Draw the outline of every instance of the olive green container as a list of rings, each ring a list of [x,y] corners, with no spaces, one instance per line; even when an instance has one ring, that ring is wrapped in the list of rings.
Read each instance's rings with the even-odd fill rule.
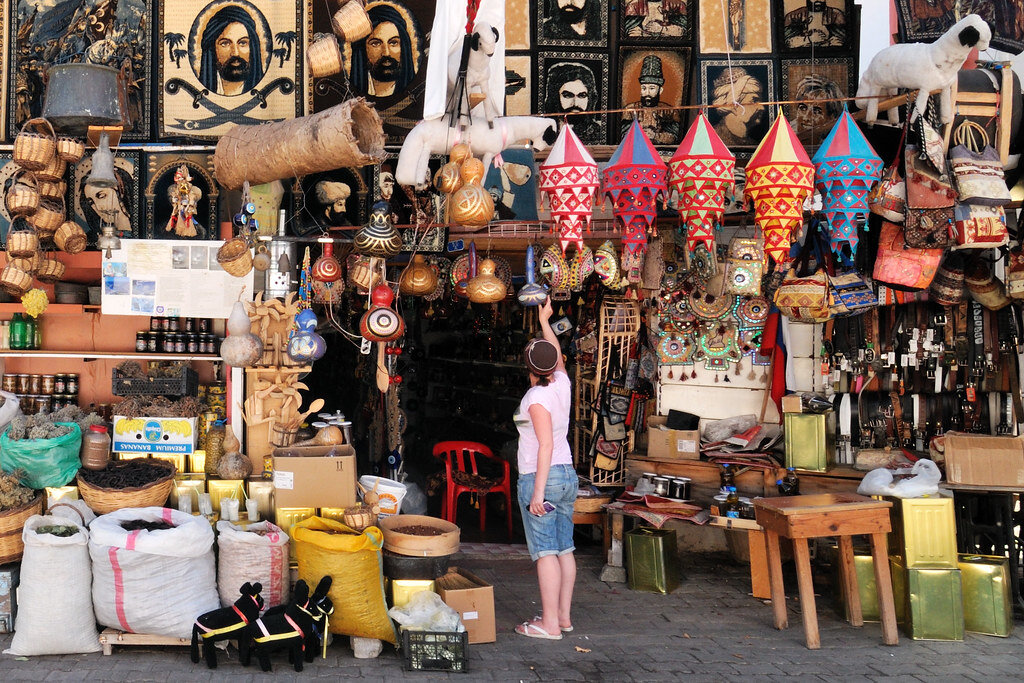
[[[783,417],[784,425],[785,465],[801,470],[824,472],[828,470],[834,459],[834,441],[835,425],[834,412],[825,414],[797,413],[785,413]]]
[[[626,564],[629,586],[633,590],[669,594],[678,587],[680,579],[675,530],[659,529],[647,527],[638,527],[626,533],[625,540]]]
[[[904,558],[904,566],[913,569],[957,569],[955,516],[953,498],[930,496],[910,499],[883,498],[893,503],[890,511],[892,522],[892,531],[889,535],[889,553]]]
[[[960,569],[907,569],[902,558],[890,556],[890,563],[897,620],[907,635],[914,640],[929,640],[964,641],[964,608]]]
[[[854,548],[854,565],[859,592],[863,621],[868,622],[880,622],[879,614],[877,585],[874,573],[874,566],[870,548]],[[840,560],[838,546],[833,545],[828,547],[827,557],[832,568],[832,579],[835,589],[833,595],[836,611],[849,621],[850,616],[847,611],[844,585],[841,578]]]
[[[1013,628],[1013,610],[1010,583],[1009,561],[1004,557],[961,554],[958,558],[962,581],[965,625],[965,631],[1003,637],[1009,637]]]

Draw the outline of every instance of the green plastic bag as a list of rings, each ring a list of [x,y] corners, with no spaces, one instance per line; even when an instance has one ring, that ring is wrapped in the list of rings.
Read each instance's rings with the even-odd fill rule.
[[[35,489],[64,486],[72,480],[81,466],[79,454],[82,442],[81,428],[74,422],[62,422],[57,424],[72,428],[71,432],[58,438],[14,440],[9,437],[10,426],[0,436],[0,468],[5,472],[12,472],[19,469],[26,473],[21,478],[22,485]]]

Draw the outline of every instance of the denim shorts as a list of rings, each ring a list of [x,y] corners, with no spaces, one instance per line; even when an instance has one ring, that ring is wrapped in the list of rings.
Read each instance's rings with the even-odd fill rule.
[[[552,555],[563,555],[574,551],[573,536],[574,529],[573,514],[578,488],[577,474],[571,465],[552,465],[546,482],[544,499],[555,506],[555,510],[542,516],[533,515],[529,510],[529,505],[534,493],[535,473],[521,474],[518,480],[518,498],[523,520],[525,534],[531,558],[535,561],[542,557]]]

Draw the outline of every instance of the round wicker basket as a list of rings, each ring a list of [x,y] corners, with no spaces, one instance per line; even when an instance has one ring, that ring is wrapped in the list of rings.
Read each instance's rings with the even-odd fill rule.
[[[66,265],[55,259],[43,258],[41,264],[35,272],[35,278],[44,283],[53,284],[61,280],[66,271]]]
[[[39,237],[43,239],[51,238],[64,221],[65,217],[64,202],[62,198],[58,201],[46,199],[40,201],[39,206],[35,212],[27,218],[28,222],[35,227]]]
[[[87,245],[87,237],[82,227],[72,221],[66,221],[60,225],[54,236],[54,240],[57,246],[66,253],[71,254],[76,254],[84,251]]]
[[[10,257],[30,257],[39,250],[39,238],[35,231],[24,221],[18,221],[19,225],[17,228],[12,223],[12,228],[7,237],[7,252]]]
[[[613,496],[610,495],[606,496],[599,496],[579,497],[575,500],[574,507],[574,512],[583,513],[594,513],[602,511],[602,506],[612,501]]]
[[[236,237],[226,241],[217,251],[217,261],[225,271],[236,277],[243,277],[252,270],[252,256],[248,244],[244,239]]]
[[[42,200],[49,199],[55,201],[59,201],[63,202],[67,188],[66,182],[62,181],[40,181],[38,184],[38,192]]]
[[[23,295],[31,288],[32,280],[32,276],[9,262],[0,273],[0,288],[15,296],[19,296]]]
[[[41,514],[43,506],[43,495],[39,493],[33,501],[14,509],[0,512],[0,563],[4,564],[20,560],[23,554],[24,546],[22,535],[24,524],[29,517],[37,514]]]
[[[14,173],[12,177],[12,184],[8,190],[5,199],[6,206],[11,216],[18,216],[29,215],[37,210],[40,200],[40,195],[36,177],[30,172],[22,169]]]
[[[67,167],[67,163],[55,155],[54,155],[46,166],[34,172],[38,179],[55,182],[62,181]]]
[[[373,25],[361,0],[349,0],[336,11],[332,18],[332,27],[338,37],[347,42],[354,42],[366,37],[373,31]]]
[[[57,156],[64,161],[71,164],[76,163],[82,159],[85,153],[85,146],[84,142],[75,138],[64,136],[57,137],[56,152]]]
[[[34,275],[43,265],[43,258],[42,253],[38,251],[27,257],[14,257],[9,260],[9,264],[16,267],[30,275]]]
[[[343,67],[341,54],[337,39],[334,34],[326,34],[313,42],[307,49],[307,61],[310,73],[315,78],[330,76],[340,73]]]
[[[13,160],[23,168],[32,171],[40,170],[46,167],[56,154],[56,139],[54,131],[50,123],[44,118],[35,118],[27,121],[15,139],[13,149]]]
[[[355,531],[360,532],[366,528],[377,524],[378,514],[373,505],[359,504],[344,509],[341,521]]]
[[[168,474],[144,486],[119,489],[100,487],[90,484],[79,476],[78,481],[80,496],[96,514],[106,514],[123,508],[159,506],[166,502],[174,483],[175,466],[170,462],[154,459],[152,463],[167,467]]]

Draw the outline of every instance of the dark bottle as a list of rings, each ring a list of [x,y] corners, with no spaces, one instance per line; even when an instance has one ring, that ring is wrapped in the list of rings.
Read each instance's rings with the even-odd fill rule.
[[[728,487],[735,485],[734,474],[730,465],[725,463],[720,470],[720,487],[724,490]]]
[[[788,485],[790,492],[788,495],[799,495],[799,480],[795,472],[795,468],[789,467],[786,475],[783,481]]]
[[[729,486],[727,490],[727,495],[724,507],[725,507],[724,513],[726,517],[739,518],[740,514],[740,504],[736,486]]]

